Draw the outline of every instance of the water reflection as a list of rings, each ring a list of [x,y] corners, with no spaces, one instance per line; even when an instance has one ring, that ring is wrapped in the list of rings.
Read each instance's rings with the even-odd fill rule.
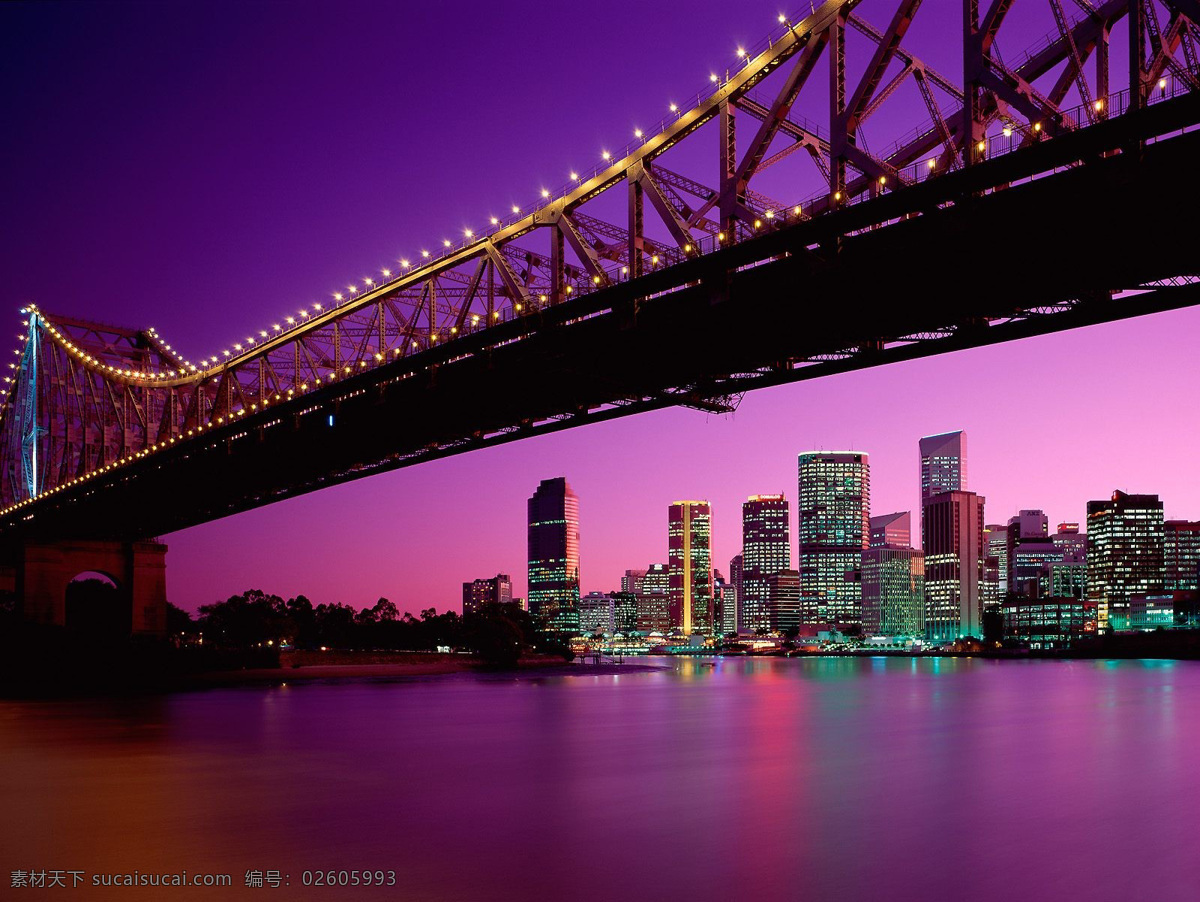
[[[224,690],[156,698],[60,703],[0,703],[0,855],[8,869],[187,870],[231,872],[234,889],[173,889],[171,898],[243,898],[246,869],[277,869],[292,876],[287,899],[341,897],[298,885],[303,869],[395,869],[399,885],[386,893],[358,889],[346,897],[445,900],[676,898],[1008,899],[1017,897],[1194,900],[1200,869],[1192,841],[1200,732],[1200,664],[1170,662],[1009,662],[883,658],[679,660],[660,672],[578,677],[457,676],[410,683],[353,683]],[[127,890],[89,890],[85,898],[123,898]],[[1103,849],[1138,849],[1135,857]]]

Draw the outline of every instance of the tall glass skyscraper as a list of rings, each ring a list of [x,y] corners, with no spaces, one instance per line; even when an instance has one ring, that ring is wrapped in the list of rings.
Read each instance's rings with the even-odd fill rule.
[[[1089,600],[1097,602],[1097,619],[1100,630],[1129,628],[1130,600],[1132,596],[1162,592],[1164,584],[1164,524],[1163,505],[1157,495],[1131,495],[1115,490],[1110,499],[1087,502],[1087,560],[1086,587]]]
[[[944,492],[967,490],[967,437],[963,430],[923,437],[919,442],[921,501],[922,517],[926,503],[931,496]],[[922,537],[924,529],[922,520]]]
[[[751,495],[743,504],[743,545],[740,600],[744,627],[751,630],[770,629],[769,601],[770,597],[769,580],[772,575],[790,568],[789,507],[783,494]]]
[[[564,477],[542,481],[528,503],[528,602],[531,613],[544,618],[549,628],[574,634],[580,629],[579,609],[580,598],[579,569],[579,523],[578,500]]]
[[[708,501],[676,501],[669,508],[669,541],[668,545],[669,595],[672,627],[677,627],[686,635],[697,633],[711,635],[713,631],[713,605],[711,539],[711,510]]]
[[[926,635],[933,641],[950,641],[967,636],[982,637],[982,604],[981,591],[985,556],[983,540],[984,522],[984,498],[971,492],[951,491],[930,496],[924,506],[923,513],[926,616]]]
[[[802,452],[798,457],[798,566],[800,582],[800,623],[828,622],[848,625],[861,623],[861,593],[858,579],[863,553],[869,542],[869,500],[870,486],[868,454],[859,452]]]
[[[1200,521],[1168,520],[1164,524],[1165,591],[1194,590],[1200,587]]]

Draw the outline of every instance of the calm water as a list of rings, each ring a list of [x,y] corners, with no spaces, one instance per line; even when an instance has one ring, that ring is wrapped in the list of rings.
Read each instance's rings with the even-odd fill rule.
[[[316,899],[492,900],[735,899],[1200,900],[1200,663],[990,662],[964,660],[826,660],[682,662],[656,673],[515,679],[466,675],[407,682],[364,682],[218,690],[139,700],[0,704],[0,896],[8,895],[12,869],[149,870],[233,873],[232,889],[29,890],[13,898]],[[387,892],[299,887],[305,869],[394,869],[398,885]],[[249,890],[241,885],[249,868],[291,874],[291,888]]]

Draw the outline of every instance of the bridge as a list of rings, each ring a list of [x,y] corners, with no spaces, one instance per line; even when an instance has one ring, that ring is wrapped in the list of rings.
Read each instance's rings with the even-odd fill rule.
[[[737,64],[622,149],[605,150],[595,169],[460,240],[399,263],[203,359],[191,361],[153,329],[126,329],[25,307],[0,421],[0,579],[20,595],[27,619],[61,624],[66,581],[82,569],[112,572],[133,606],[134,632],[161,633],[165,624],[165,547],[152,537],[340,483],[481,447],[673,405],[728,412],[746,390],[1200,303],[1200,255],[1191,218],[1200,194],[1194,171],[1200,158],[1200,0],[1075,0],[1072,12],[1049,0],[1056,29],[1012,65],[1001,59],[997,39],[1012,0],[964,0],[961,79],[942,75],[904,47],[921,0],[902,0],[883,29],[864,19],[855,0],[829,0],[793,22],[785,18],[759,46],[738,49]],[[928,117],[881,153],[869,150],[862,126],[912,81]],[[759,190],[764,173],[793,156],[812,167],[819,190],[778,201]],[[718,170],[704,181],[670,167],[678,152],[710,140]],[[829,121],[819,126],[796,111],[803,91],[828,93]],[[851,36],[867,49],[858,78],[847,76],[847,45]],[[1127,62],[1110,85],[1110,49]],[[1116,25],[1128,35],[1123,47],[1109,47]]]

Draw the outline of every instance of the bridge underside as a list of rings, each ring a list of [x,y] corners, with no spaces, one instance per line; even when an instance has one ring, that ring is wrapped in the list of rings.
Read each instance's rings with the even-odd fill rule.
[[[1194,223],[1200,192],[1193,170],[1200,157],[1200,131],[1139,145],[1137,141],[1200,121],[1196,97],[1186,96],[935,179],[595,293],[344,381],[168,449],[74,490],[38,501],[11,523],[5,535],[16,538],[83,536],[126,540],[162,534],[363,476],[526,436],[673,405],[723,409],[724,398],[750,389],[1200,303],[1200,257]]]

